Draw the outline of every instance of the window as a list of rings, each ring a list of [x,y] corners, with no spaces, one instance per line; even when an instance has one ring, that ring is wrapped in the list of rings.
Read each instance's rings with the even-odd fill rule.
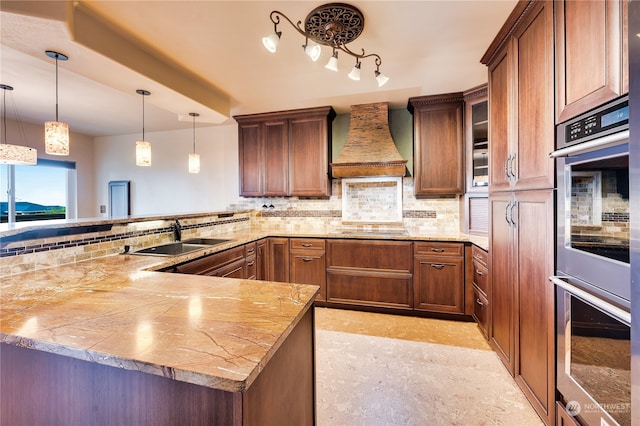
[[[37,166],[0,165],[0,185],[2,189],[0,196],[0,222],[6,222],[74,218],[76,209],[75,185],[76,173],[74,162],[47,160],[39,159]]]

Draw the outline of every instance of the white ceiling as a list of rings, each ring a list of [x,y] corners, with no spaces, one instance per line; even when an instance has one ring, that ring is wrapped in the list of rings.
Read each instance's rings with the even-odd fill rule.
[[[408,97],[462,91],[486,82],[487,69],[478,62],[515,5],[515,0],[483,1],[349,1],[364,13],[365,27],[362,35],[348,46],[353,50],[379,54],[382,58],[381,72],[391,78],[386,85],[379,89],[374,78],[375,65],[371,59],[363,60],[361,81],[355,82],[346,77],[356,60],[344,54],[339,57],[339,73],[323,68],[331,54],[328,47],[323,48],[323,56],[314,64],[302,51],[303,38],[284,19],[278,28],[283,34],[276,54],[267,53],[260,40],[274,30],[268,14],[278,9],[295,22],[304,19],[310,11],[325,2],[313,1],[199,1],[185,0],[163,1],[100,1],[80,2],[44,1],[15,2],[4,0],[0,3],[0,82],[16,88],[7,98],[14,102],[23,122],[41,123],[55,118],[55,62],[44,54],[45,49],[58,51],[70,56],[69,61],[59,63],[59,120],[68,122],[72,131],[94,136],[136,133],[140,131],[142,119],[141,96],[134,93],[137,88],[151,91],[151,96],[145,97],[145,130],[151,132],[191,127],[189,112],[200,112],[199,125],[228,122],[227,116],[327,105],[332,105],[338,113],[348,112],[349,105],[385,101],[393,108],[405,108]],[[124,61],[106,47],[93,49],[78,41],[69,29],[73,19],[69,11],[78,2],[101,15],[105,22],[115,22],[114,34],[131,36],[130,42],[180,68],[192,79],[204,82],[205,94],[219,92],[228,97],[228,108],[215,108],[166,80],[142,71],[135,57]]]

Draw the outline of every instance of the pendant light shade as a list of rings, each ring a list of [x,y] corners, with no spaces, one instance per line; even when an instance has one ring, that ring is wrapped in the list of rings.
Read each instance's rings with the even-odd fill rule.
[[[150,95],[149,91],[139,89],[135,91],[142,96],[142,140],[136,142],[136,166],[151,166],[151,146],[150,142],[143,140],[145,139],[144,135],[145,131],[144,126],[144,97]]]
[[[58,155],[69,155],[69,128],[67,123],[55,121],[45,122],[45,151],[47,154]]]
[[[196,148],[195,125],[195,119],[200,114],[192,112],[188,114],[193,117],[193,153],[189,153],[188,166],[189,173],[200,173],[200,155],[196,153]]]
[[[0,84],[0,88],[3,89],[3,108],[2,112],[3,124],[3,136],[2,143],[0,143],[0,164],[23,165],[35,165],[37,162],[37,150],[26,146],[15,145],[6,143],[7,136],[6,113],[6,95],[7,91],[12,91],[13,87],[4,84]]]
[[[45,123],[45,153],[53,155],[69,155],[69,129],[68,124],[58,121],[58,61],[64,61],[68,60],[68,56],[58,52],[48,50],[44,53],[49,57],[55,59],[56,67],[56,100],[55,121],[49,121]]]

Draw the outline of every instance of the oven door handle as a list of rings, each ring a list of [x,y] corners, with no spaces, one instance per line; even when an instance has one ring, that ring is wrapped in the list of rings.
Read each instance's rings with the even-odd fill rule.
[[[552,283],[577,296],[587,302],[609,314],[629,326],[631,323],[631,314],[622,309],[596,297],[585,291],[569,283],[558,276],[551,276],[549,279]]]
[[[629,139],[629,130],[625,130],[620,132],[612,134],[586,142],[559,149],[550,153],[549,156],[553,158],[564,157],[581,154],[603,148],[618,145]]]

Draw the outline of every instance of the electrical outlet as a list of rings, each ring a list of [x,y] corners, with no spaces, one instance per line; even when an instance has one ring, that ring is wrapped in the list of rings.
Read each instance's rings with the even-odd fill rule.
[[[106,213],[106,205],[100,205],[100,213]]]

